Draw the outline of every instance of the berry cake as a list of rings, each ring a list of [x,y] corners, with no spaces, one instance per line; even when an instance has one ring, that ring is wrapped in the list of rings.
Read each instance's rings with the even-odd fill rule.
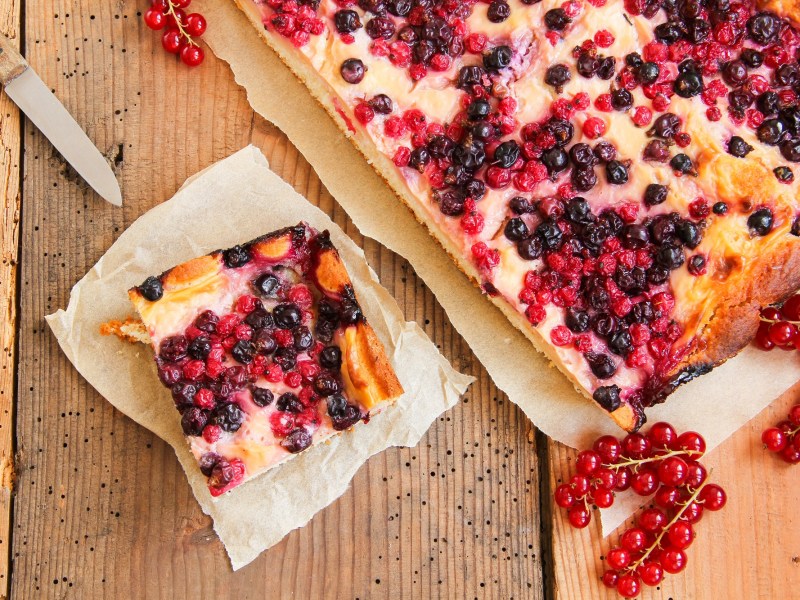
[[[211,496],[217,496],[302,451],[368,418],[402,394],[402,388],[386,357],[383,346],[361,312],[349,278],[327,232],[320,233],[303,223],[245,244],[197,258],[149,279],[128,291],[155,350],[159,379],[170,389],[189,445],[207,479]],[[115,328],[126,339],[139,339],[130,321]]]
[[[800,161],[800,35],[793,25],[797,4],[780,0],[490,0],[236,0],[269,44],[305,84],[399,196],[483,292],[585,393],[629,431],[641,426],[646,408],[662,401],[680,384],[705,373],[740,350],[757,331],[759,306],[777,302],[800,286],[800,207],[794,169]]]

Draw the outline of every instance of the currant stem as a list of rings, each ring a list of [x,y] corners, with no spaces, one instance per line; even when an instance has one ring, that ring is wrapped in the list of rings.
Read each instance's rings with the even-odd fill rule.
[[[632,466],[638,466],[647,463],[660,461],[671,456],[688,455],[698,455],[703,454],[699,451],[687,450],[670,450],[667,453],[642,459],[628,459],[623,456],[622,458],[626,458],[624,461],[611,464],[603,464],[604,467],[609,468],[616,471],[623,467]]]
[[[709,478],[713,468],[709,473],[709,477],[699,486],[685,502],[681,504],[682,508],[678,511],[671,521],[664,527],[653,543],[641,557],[629,566],[625,569],[631,572],[635,572],[652,552],[655,548],[659,547],[663,537],[675,523],[679,521],[691,503],[695,501],[704,487],[709,483]]]
[[[181,37],[185,39],[189,45],[194,46],[199,46],[193,39],[186,31],[177,16],[175,9],[176,7],[172,0],[167,0],[167,7],[168,9],[166,14],[172,16]]]
[[[784,322],[800,326],[800,321],[795,321],[787,319],[769,319],[759,316],[760,321],[771,324],[774,324],[780,322]]]

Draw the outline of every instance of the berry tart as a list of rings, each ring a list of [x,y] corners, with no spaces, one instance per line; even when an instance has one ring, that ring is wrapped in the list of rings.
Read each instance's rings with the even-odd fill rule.
[[[347,273],[326,231],[321,233],[302,223],[241,245],[188,261],[128,291],[142,321],[137,333],[136,322],[109,323],[104,330],[133,341],[149,341],[155,351],[159,380],[170,389],[189,445],[215,497],[360,421],[366,421],[404,392],[379,340],[363,315]]]
[[[798,15],[797,4],[780,0],[489,0],[235,0],[264,37],[461,268],[531,341],[624,429],[635,430],[645,421],[645,408],[663,401],[677,386],[712,369],[744,347],[758,330],[758,307],[779,301],[800,286],[800,206],[794,169],[800,164],[799,33],[791,19]]]

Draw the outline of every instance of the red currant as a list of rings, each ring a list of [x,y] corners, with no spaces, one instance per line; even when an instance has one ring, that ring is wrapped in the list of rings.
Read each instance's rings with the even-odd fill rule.
[[[688,547],[692,542],[694,538],[694,531],[692,527],[689,523],[682,521],[678,521],[670,527],[667,533],[668,540],[675,549],[682,550]]]
[[[659,449],[671,449],[677,438],[677,433],[673,426],[665,422],[658,422],[653,424],[647,434],[654,448]]]
[[[682,514],[682,519],[689,523],[695,523],[701,520],[703,515],[704,510],[702,505],[698,503],[693,501],[688,504],[684,510]]]
[[[590,483],[589,478],[583,475],[576,474],[570,479],[570,484],[575,493],[578,498],[584,495],[589,491]]]
[[[788,417],[789,421],[794,425],[800,427],[800,405],[794,405],[790,411]]]
[[[605,467],[600,467],[593,473],[592,477],[598,488],[612,490],[615,488],[617,481],[617,475],[612,469]]]
[[[654,493],[658,486],[658,476],[652,471],[646,469],[634,474],[631,484],[631,489],[637,494],[641,496],[648,496]]]
[[[761,317],[766,320],[771,321],[777,321],[782,320],[783,316],[781,312],[778,308],[770,306],[771,307],[766,307],[761,310]]]
[[[610,571],[605,571],[601,579],[604,586],[608,588],[613,589],[616,587],[619,576],[617,572],[608,570]]]
[[[800,321],[800,294],[796,294],[785,301],[780,311],[786,319],[793,321]]]
[[[619,577],[617,584],[617,592],[622,596],[626,598],[634,598],[639,594],[641,586],[639,578],[633,574],[626,574]]]
[[[650,441],[643,435],[639,433],[628,434],[623,440],[622,445],[624,455],[630,458],[637,459],[645,458],[650,455],[652,447]]]
[[[591,515],[588,509],[583,506],[573,506],[568,511],[568,519],[571,525],[575,528],[585,528],[589,523],[591,519]]]
[[[677,439],[676,444],[678,448],[687,451],[691,453],[691,458],[696,459],[700,457],[705,453],[706,445],[704,438],[699,434],[693,431],[689,431],[681,434]]]
[[[778,452],[782,450],[786,447],[788,441],[787,436],[784,431],[776,427],[772,427],[763,431],[761,438],[764,445],[770,452]]]
[[[771,350],[775,347],[775,343],[771,339],[769,334],[770,324],[766,322],[761,322],[757,331],[755,339],[756,345],[763,350],[767,351]]]
[[[680,491],[674,487],[663,485],[655,492],[654,501],[658,506],[665,508],[671,508],[675,506],[681,497]]]
[[[644,583],[649,586],[657,586],[663,579],[664,571],[660,563],[653,561],[647,561],[641,565],[638,571],[641,578]]]
[[[800,448],[795,447],[795,444],[791,444],[786,446],[780,453],[781,458],[786,462],[790,464],[796,464],[800,463]]]
[[[612,491],[605,489],[599,488],[592,491],[592,500],[595,505],[599,508],[607,508],[613,505],[614,499],[614,495]]]
[[[147,27],[153,30],[160,30],[166,25],[166,16],[162,11],[154,7],[151,7],[144,13],[143,18]]]
[[[632,471],[627,467],[617,470],[616,475],[617,479],[615,489],[618,491],[625,491],[631,487]]]
[[[639,517],[638,522],[638,526],[646,532],[651,533],[658,533],[667,524],[667,518],[665,513],[659,509],[655,508],[648,508],[643,511]]]
[[[633,553],[643,550],[647,542],[647,536],[644,530],[637,528],[633,528],[625,531],[620,538],[620,543],[621,547]]]
[[[576,469],[579,474],[590,476],[600,467],[601,463],[600,455],[597,452],[589,450],[591,451],[583,451],[578,454],[576,461]]]
[[[713,484],[709,484],[700,491],[699,499],[703,504],[704,508],[713,511],[717,511],[724,507],[727,501],[727,496],[724,490],[719,485]]]
[[[779,346],[785,346],[791,344],[797,336],[798,332],[797,327],[794,325],[785,321],[778,321],[778,322],[771,324],[769,328],[769,339],[775,344]]]
[[[703,465],[695,461],[687,461],[688,466],[687,477],[684,483],[688,487],[696,489],[704,482],[707,476],[707,471]]]
[[[191,13],[186,18],[186,32],[191,36],[199,37],[203,35],[207,28],[207,23],[205,18],[200,13]]]
[[[184,47],[181,51],[181,59],[184,64],[191,67],[199,66],[204,60],[204,50],[198,46],[189,44]]]
[[[629,552],[622,548],[614,548],[607,553],[606,557],[606,561],[610,567],[618,571],[627,567],[631,560],[631,556]]]
[[[658,478],[662,484],[676,487],[682,485],[685,481],[688,474],[688,465],[684,460],[676,456],[671,456],[661,461],[658,467]]]
[[[570,485],[566,484],[561,484],[555,489],[554,498],[557,505],[563,508],[570,508],[575,502],[576,498]]]
[[[618,460],[622,452],[622,448],[617,438],[608,435],[598,438],[594,443],[593,448],[599,455],[603,463],[608,464],[613,464]]]
[[[175,54],[179,53],[181,49],[183,40],[178,30],[173,28],[170,28],[162,35],[162,45],[165,50],[170,53]]]
[[[664,570],[669,573],[676,574],[682,571],[686,565],[686,555],[682,550],[676,549],[669,549],[664,551],[661,557],[661,563]]]

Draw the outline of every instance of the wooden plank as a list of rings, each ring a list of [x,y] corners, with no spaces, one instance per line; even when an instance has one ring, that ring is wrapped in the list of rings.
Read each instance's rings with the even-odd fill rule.
[[[543,598],[537,448],[527,420],[493,385],[429,292],[406,262],[359,233],[284,136],[253,113],[226,65],[209,54],[204,66],[191,72],[161,50],[158,36],[144,28],[131,3],[96,3],[89,0],[27,1],[26,30],[30,61],[110,159],[116,158],[125,201],[123,210],[113,209],[73,179],[38,133],[26,134],[20,347],[18,439],[20,482],[15,509],[14,598],[66,597],[173,598],[203,597],[384,597]],[[208,518],[201,514],[170,447],[114,410],[74,372],[43,323],[43,315],[66,305],[70,288],[138,215],[171,195],[189,175],[251,142],[263,149],[275,171],[325,210],[366,250],[367,258],[409,318],[417,320],[455,366],[479,378],[463,402],[441,418],[416,448],[390,450],[368,461],[343,497],[247,567],[234,575]]]
[[[785,418],[790,407],[800,399],[799,383],[709,455],[704,464],[713,471],[713,479],[728,492],[728,504],[722,511],[706,514],[696,528],[697,538],[688,550],[688,566],[681,574],[668,576],[661,585],[644,593],[643,598],[795,598],[800,585],[800,520],[797,511],[797,491],[800,487],[800,469],[786,464],[762,448],[760,437],[761,431]],[[573,530],[566,519],[565,511],[551,504],[554,513],[552,542],[555,565],[556,598],[619,598],[616,594],[606,589],[598,579],[604,570],[602,555],[615,545],[620,533],[632,525],[632,520],[603,541],[597,516],[586,530]],[[550,488],[573,475],[576,452],[558,443],[549,442]]]
[[[17,303],[17,282],[20,210],[20,190],[21,124],[19,111],[6,95],[0,95],[0,214],[0,328],[0,443],[0,599],[6,599],[10,585],[10,571],[12,494],[15,480],[14,461],[14,404],[15,390]],[[6,35],[19,49],[20,37],[20,3],[16,0],[0,0],[0,35]]]

